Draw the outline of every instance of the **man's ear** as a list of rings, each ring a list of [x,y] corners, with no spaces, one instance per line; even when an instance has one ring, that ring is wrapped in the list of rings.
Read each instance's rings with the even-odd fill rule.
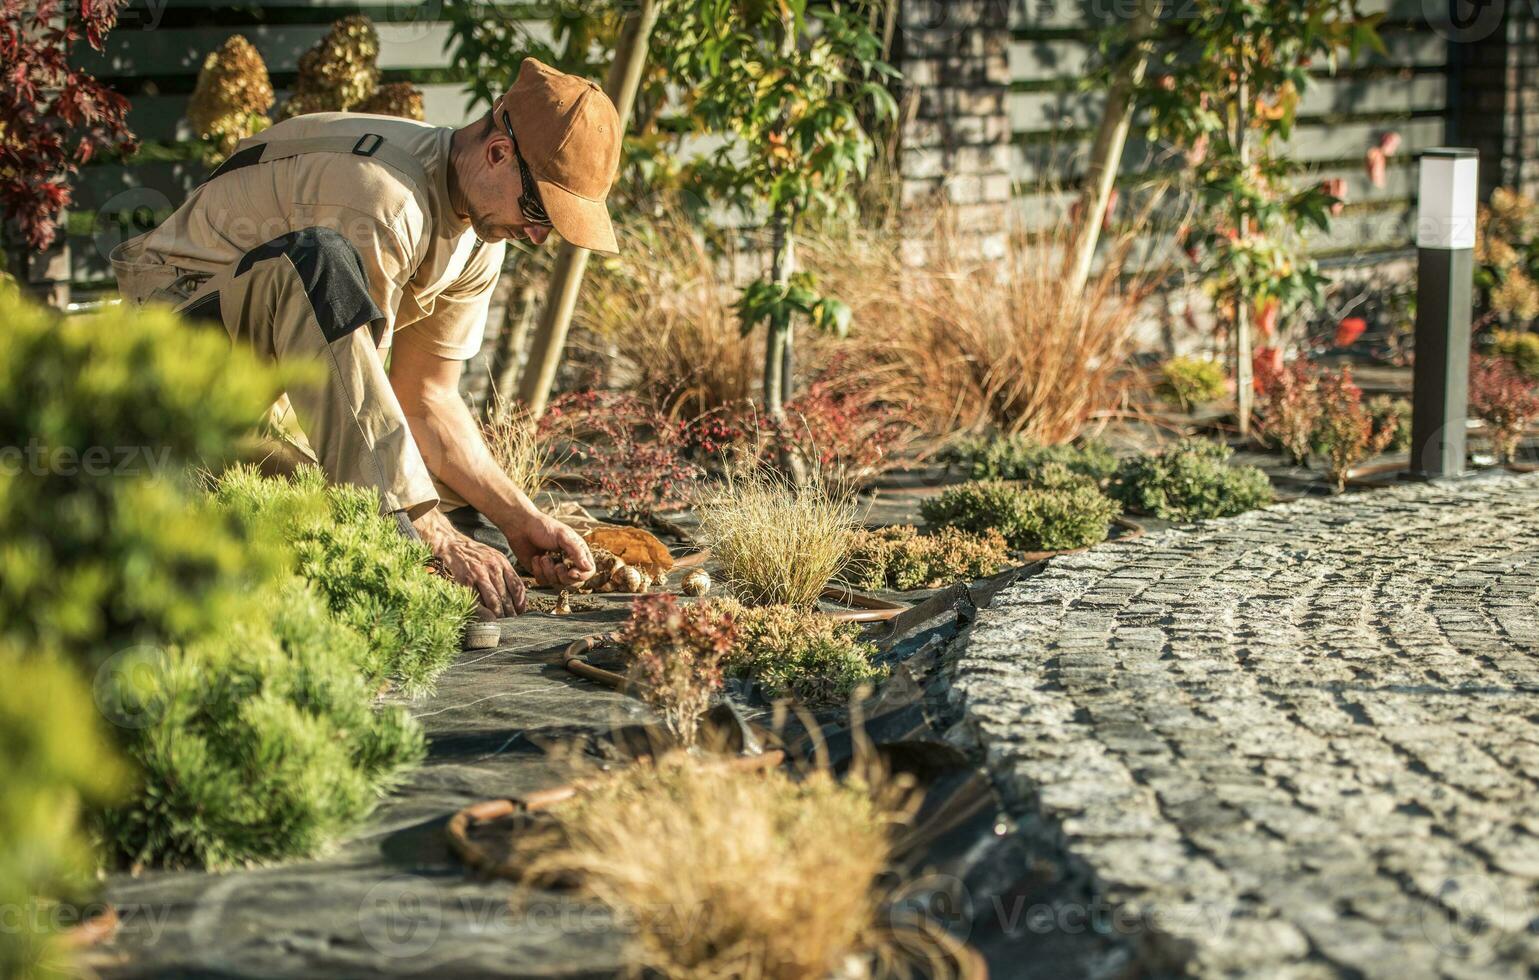
[[[499,132],[489,139],[485,148],[485,159],[491,169],[495,171],[507,166],[513,165],[513,154],[512,143],[506,135]]]

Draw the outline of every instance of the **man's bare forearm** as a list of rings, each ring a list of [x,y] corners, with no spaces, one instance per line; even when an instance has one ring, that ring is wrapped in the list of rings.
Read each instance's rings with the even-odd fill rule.
[[[539,512],[531,500],[511,482],[495,461],[485,443],[481,430],[464,401],[455,392],[423,400],[424,417],[410,419],[413,434],[432,474],[500,528],[506,530],[519,527]]]

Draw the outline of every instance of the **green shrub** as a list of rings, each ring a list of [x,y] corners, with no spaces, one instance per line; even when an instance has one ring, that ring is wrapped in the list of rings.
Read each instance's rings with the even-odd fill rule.
[[[371,489],[327,485],[320,469],[306,466],[289,479],[264,478],[253,467],[236,467],[221,476],[215,483],[215,498],[248,529],[271,528],[295,549],[298,573],[313,584],[336,617],[368,638],[368,653],[358,665],[372,680],[389,679],[411,695],[430,689],[435,678],[451,663],[459,650],[460,635],[474,611],[474,594],[427,569],[430,553],[424,544],[403,538],[392,519],[381,517],[377,493]]]
[[[1116,472],[1117,458],[1106,446],[1095,441],[1058,445],[1045,445],[1020,435],[965,440],[957,446],[956,455],[972,479],[1034,480],[1045,465],[1057,464],[1100,483]]]
[[[55,906],[89,900],[95,859],[79,819],[83,803],[99,804],[120,792],[125,783],[123,768],[103,740],[99,717],[88,689],[73,666],[55,657],[22,654],[19,648],[0,639],[0,762],[6,785],[0,796],[0,908],[8,912],[4,928],[0,930],[0,976],[35,978],[77,976],[52,933]],[[62,924],[72,919],[62,914],[56,917]]]
[[[939,587],[995,574],[1010,565],[1008,547],[1003,537],[993,529],[977,534],[946,526],[934,534],[922,535],[913,526],[904,525],[857,532],[852,539],[847,583],[856,588],[907,590]]]
[[[1016,483],[997,480],[976,481],[947,489],[941,495],[922,502],[921,513],[929,524],[982,534],[993,529],[1002,535],[1009,547],[1024,551],[1069,550],[1095,545],[1107,537],[1110,522],[1118,516],[1121,508],[1081,477],[1077,482],[1064,471],[1048,470],[1056,484],[1048,488],[1026,488]]]
[[[1274,499],[1270,482],[1262,471],[1252,466],[1230,466],[1233,451],[1220,443],[1206,440],[1187,440],[1162,453],[1141,455],[1122,462],[1110,492],[1130,509],[1163,519],[1187,521],[1234,515],[1269,504]]]
[[[1185,411],[1213,402],[1223,397],[1227,392],[1225,367],[1215,359],[1182,356],[1170,358],[1161,365],[1161,380],[1155,391],[1162,400]]]
[[[255,615],[188,646],[153,650],[108,667],[112,711],[122,722],[127,752],[143,773],[143,790],[134,800],[103,815],[103,838],[122,859],[136,865],[223,868],[318,853],[367,814],[404,765],[420,760],[426,745],[418,723],[398,707],[377,708],[356,663],[367,655],[365,638],[333,619],[318,596],[296,578],[269,597],[275,619]]]
[[[230,344],[222,333],[185,327],[166,311],[133,314],[120,308],[85,317],[59,319],[0,287],[0,509],[0,635],[70,653],[89,669],[112,652],[139,643],[162,643],[221,627],[259,583],[278,571],[281,554],[247,542],[237,529],[189,499],[183,475],[188,464],[216,465],[229,456],[238,437],[251,428],[282,387],[282,379]]]
[[[1539,380],[1539,333],[1517,330],[1498,330],[1493,332],[1494,345],[1498,354],[1509,361],[1525,376],[1531,379]]]
[[[723,664],[730,675],[752,679],[772,698],[789,697],[808,704],[831,703],[846,699],[861,685],[877,683],[887,672],[871,662],[877,648],[860,640],[860,628],[855,624],[840,622],[819,611],[784,605],[743,606],[730,599],[721,602],[731,613],[737,629],[737,642]]]

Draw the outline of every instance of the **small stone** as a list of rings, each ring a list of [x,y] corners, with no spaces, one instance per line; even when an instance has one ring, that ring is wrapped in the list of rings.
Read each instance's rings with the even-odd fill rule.
[[[711,587],[712,581],[708,573],[703,569],[695,569],[688,574],[683,581],[681,588],[682,593],[686,596],[696,597],[706,595]]]
[[[551,611],[551,615],[562,616],[570,615],[572,612],[569,593],[563,589],[558,595],[554,606]]]

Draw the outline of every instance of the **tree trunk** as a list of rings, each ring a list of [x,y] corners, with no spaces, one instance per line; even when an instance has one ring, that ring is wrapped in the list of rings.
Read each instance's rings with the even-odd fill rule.
[[[489,421],[496,410],[511,406],[519,382],[523,355],[530,329],[538,312],[538,293],[531,285],[521,284],[510,298],[504,324],[504,328],[495,345],[491,370],[491,389],[485,402],[483,414]]]
[[[1235,362],[1236,404],[1238,431],[1242,439],[1248,439],[1251,431],[1251,417],[1253,409],[1253,362],[1250,329],[1250,299],[1238,285],[1235,291]],[[1249,87],[1246,79],[1241,78],[1238,88],[1237,106],[1235,116],[1236,146],[1242,168],[1248,166],[1250,160],[1248,126],[1248,113]],[[1236,217],[1238,241],[1244,242],[1250,231],[1249,218],[1242,214]]]
[[[789,317],[779,324],[772,321],[767,324],[764,389],[766,413],[779,431],[788,436],[794,422],[788,418],[784,407],[793,385],[793,367],[792,324]],[[793,273],[795,260],[794,243],[790,229],[791,215],[782,209],[772,218],[772,256],[770,274],[772,281],[781,286],[788,284]],[[786,440],[781,441],[779,456],[779,464],[798,486],[807,483],[806,461]]]
[[[587,263],[588,251],[563,241],[554,267],[545,305],[520,382],[519,395],[530,413],[538,417],[545,409],[560,361]],[[661,0],[636,0],[636,8],[626,17],[616,48],[616,56],[606,79],[605,90],[615,104],[622,133],[627,129],[648,52],[650,36],[659,14]]]
[[[1139,0],[1130,28],[1131,48],[1116,69],[1108,90],[1106,104],[1089,158],[1080,203],[1080,217],[1068,268],[1067,286],[1069,295],[1079,295],[1088,280],[1103,220],[1115,181],[1133,116],[1133,94],[1143,81],[1163,0]]]

